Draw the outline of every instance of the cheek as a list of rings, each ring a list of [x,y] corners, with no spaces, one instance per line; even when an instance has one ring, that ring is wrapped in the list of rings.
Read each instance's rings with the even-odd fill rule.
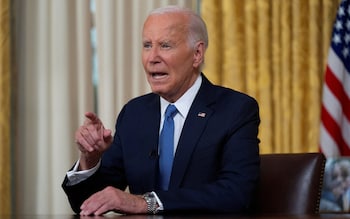
[[[180,56],[173,59],[172,66],[177,69],[177,71],[185,72],[190,71],[193,69],[193,61],[192,56]],[[181,72],[180,74],[182,74]]]
[[[193,61],[193,56],[191,54],[185,53],[175,53],[177,54],[172,54],[167,56],[167,62],[173,66],[179,68],[186,68],[186,66],[191,65],[192,65]]]
[[[146,58],[147,60],[146,56],[147,57],[143,51],[141,55],[141,60],[144,67],[146,67]]]

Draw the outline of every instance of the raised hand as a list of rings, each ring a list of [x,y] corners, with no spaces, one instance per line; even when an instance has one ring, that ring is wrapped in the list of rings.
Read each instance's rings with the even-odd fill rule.
[[[88,112],[84,114],[86,118],[83,125],[78,128],[75,134],[75,140],[81,153],[80,158],[80,162],[79,169],[84,170],[89,169],[93,167],[97,164],[103,153],[109,147],[112,142],[112,137],[111,133],[112,133],[110,129],[106,129],[100,119],[92,112]]]

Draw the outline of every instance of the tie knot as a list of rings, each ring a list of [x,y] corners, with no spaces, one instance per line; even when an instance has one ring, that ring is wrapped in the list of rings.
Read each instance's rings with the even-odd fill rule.
[[[166,110],[165,115],[166,118],[172,117],[172,118],[176,115],[177,111],[177,109],[174,105],[170,104],[169,104]]]

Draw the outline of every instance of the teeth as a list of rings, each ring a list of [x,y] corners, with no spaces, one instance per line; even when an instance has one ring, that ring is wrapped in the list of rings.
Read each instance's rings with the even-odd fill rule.
[[[166,75],[166,73],[152,73],[152,77],[161,77]]]

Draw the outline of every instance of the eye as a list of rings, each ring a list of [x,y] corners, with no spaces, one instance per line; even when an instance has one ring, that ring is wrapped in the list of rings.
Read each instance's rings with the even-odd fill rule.
[[[152,47],[152,44],[148,42],[144,42],[146,43],[143,43],[143,48],[147,49]]]
[[[172,48],[171,47],[170,43],[166,42],[161,44],[161,48],[166,49]]]

